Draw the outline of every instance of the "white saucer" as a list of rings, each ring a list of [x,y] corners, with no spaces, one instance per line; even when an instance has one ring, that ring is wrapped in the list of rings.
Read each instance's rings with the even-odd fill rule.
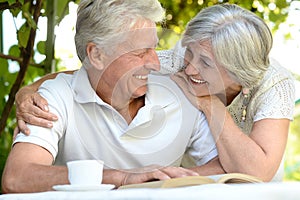
[[[69,185],[56,185],[52,187],[54,190],[59,191],[83,191],[100,190],[110,190],[116,187],[114,186],[116,185],[108,184],[90,185],[73,185],[67,184]]]

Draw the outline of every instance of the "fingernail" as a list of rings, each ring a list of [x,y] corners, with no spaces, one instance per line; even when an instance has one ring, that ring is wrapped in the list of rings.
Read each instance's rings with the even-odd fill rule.
[[[48,123],[47,126],[49,128],[50,128],[54,125],[52,123]]]
[[[53,116],[52,119],[53,120],[55,121],[59,119],[55,116]]]
[[[48,106],[44,106],[44,110],[47,111],[49,111]]]

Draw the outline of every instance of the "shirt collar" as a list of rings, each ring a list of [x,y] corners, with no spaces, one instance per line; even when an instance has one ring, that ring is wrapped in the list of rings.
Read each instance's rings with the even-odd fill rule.
[[[74,78],[72,81],[72,86],[75,93],[75,95],[74,99],[79,103],[91,103],[106,104],[106,103],[102,101],[102,100],[96,93],[94,89],[93,89],[89,80],[88,74],[85,68],[83,66],[74,74]]]
[[[147,126],[150,124],[156,124],[157,127],[161,127],[160,123],[164,123],[164,118],[166,117],[165,112],[169,109],[172,104],[176,102],[176,96],[173,92],[172,89],[163,84],[159,82],[165,79],[168,79],[169,77],[158,76],[152,75],[148,75],[148,89],[145,100],[145,106],[138,111],[137,115],[129,125],[127,131],[136,127],[143,125],[143,127]]]
[[[161,90],[161,85],[160,80],[166,78],[161,76],[149,75],[149,79],[148,84],[149,85],[145,100],[145,106],[140,109],[132,124],[129,127],[129,129],[147,122],[151,121],[153,119],[153,115],[157,115],[155,113],[159,112],[163,109],[175,102],[176,100],[170,93],[166,92],[166,93]],[[86,69],[82,67],[74,74],[74,78],[72,81],[72,86],[75,93],[75,100],[79,103],[97,103],[101,105],[107,105],[96,93],[92,87],[90,83]]]

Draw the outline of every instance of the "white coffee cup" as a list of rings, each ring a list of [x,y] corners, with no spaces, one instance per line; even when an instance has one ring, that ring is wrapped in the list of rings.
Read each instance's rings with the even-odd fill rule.
[[[98,185],[102,183],[103,173],[103,168],[104,162],[100,160],[74,160],[76,161],[71,161],[67,162],[68,172],[68,177],[71,185]]]

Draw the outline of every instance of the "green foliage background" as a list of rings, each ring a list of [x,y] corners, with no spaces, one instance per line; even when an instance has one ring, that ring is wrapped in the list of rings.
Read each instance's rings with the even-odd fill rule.
[[[58,24],[68,13],[68,3],[73,2],[78,3],[80,0],[0,0],[0,16],[4,10],[9,10],[12,16],[16,16],[21,15],[24,20],[24,24],[19,28],[15,30],[17,34],[17,43],[10,47],[8,55],[3,54],[2,38],[1,37],[0,50],[0,113],[2,114],[7,103],[12,89],[16,81],[21,70],[14,72],[10,72],[10,66],[14,62],[23,68],[21,64],[24,59],[24,50],[31,40],[36,38],[30,38],[30,31],[38,28],[33,16],[36,9],[36,2],[41,1],[41,16],[47,17],[49,22],[53,21],[52,27],[48,31],[48,36],[53,36],[54,26]],[[275,33],[281,23],[285,22],[288,12],[290,2],[283,0],[274,0],[270,1],[264,0],[223,0],[160,0],[167,13],[166,22],[159,29],[158,33],[160,38],[159,49],[167,49],[173,47],[183,32],[188,21],[198,13],[201,9],[215,4],[228,2],[229,3],[237,4],[255,13],[266,21]],[[35,41],[32,55],[30,55],[30,61],[24,77],[20,86],[29,84],[38,78],[51,71],[51,67],[46,63],[55,59],[59,61],[60,58],[53,58],[53,49],[49,48],[54,46],[44,41]],[[300,118],[298,115],[291,125],[291,132],[287,150],[286,173],[285,180],[300,180],[300,163],[299,154],[300,149],[297,144],[300,140],[300,126]],[[12,141],[12,136],[16,121],[15,116],[15,106],[12,106],[7,119],[0,118],[5,124],[4,130],[0,130],[0,173],[1,175]],[[41,62],[37,63],[33,56],[38,53],[46,56],[46,59]],[[55,72],[63,68],[57,61]],[[276,5],[275,9],[269,9],[271,4]],[[51,13],[55,15],[51,17]],[[13,26],[7,28],[14,28]]]

